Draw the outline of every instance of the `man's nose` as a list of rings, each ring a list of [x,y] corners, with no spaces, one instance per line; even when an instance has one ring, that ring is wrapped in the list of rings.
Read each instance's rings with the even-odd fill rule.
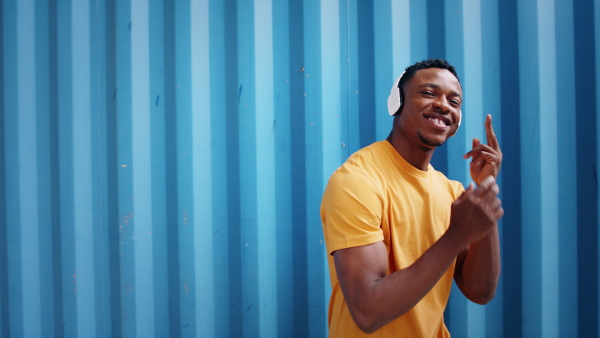
[[[445,97],[441,96],[438,96],[434,101],[434,106],[435,108],[440,110],[441,113],[446,114],[450,113],[451,111],[451,107],[448,101]]]

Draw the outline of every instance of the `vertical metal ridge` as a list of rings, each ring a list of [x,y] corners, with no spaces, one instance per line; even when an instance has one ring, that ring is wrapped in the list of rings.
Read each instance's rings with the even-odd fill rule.
[[[321,229],[319,219],[319,207],[320,201],[312,198],[319,195],[323,191],[324,173],[324,142],[328,141],[324,136],[323,122],[325,114],[335,114],[335,112],[323,111],[324,103],[324,93],[331,93],[330,88],[324,88],[324,78],[336,64],[327,63],[332,60],[323,54],[324,41],[332,41],[326,39],[327,33],[322,32],[324,23],[322,10],[324,6],[320,1],[305,1],[303,5],[304,65],[304,96],[305,101],[304,122],[305,163],[300,164],[305,167],[306,181],[305,218],[305,227],[306,245],[302,253],[306,260],[307,273],[302,280],[306,284],[307,292],[307,298],[308,336],[317,336],[322,334],[323,321],[325,310],[322,302],[325,297],[322,283],[325,281],[319,278],[324,267],[324,259],[320,253],[313,250],[315,244],[319,242],[321,235]],[[339,15],[337,11],[329,14],[333,16]],[[332,126],[338,132],[339,126]],[[334,98],[325,101],[329,104]],[[335,155],[334,151],[327,154]],[[337,27],[332,28],[337,32]]]
[[[520,91],[519,72],[520,46],[518,22],[518,2],[512,1],[503,1],[502,6],[498,5],[499,15],[499,52],[500,64],[499,68],[500,76],[500,97],[513,99],[500,99],[500,106],[501,112],[500,119],[503,129],[500,135],[503,152],[503,169],[502,189],[503,205],[506,211],[502,221],[502,232],[501,245],[503,261],[503,265],[512,264],[511,270],[504,266],[501,277],[503,284],[503,332],[505,336],[522,336],[523,320],[523,306],[521,301],[523,280],[522,258],[523,252],[521,245],[522,241],[522,185],[527,183],[513,177],[519,175],[520,171],[521,147]]]
[[[598,99],[595,95],[585,95],[581,89],[595,94],[598,84],[598,70],[594,62],[598,57],[596,53],[596,36],[600,33],[594,29],[594,7],[599,6],[596,1],[573,1],[574,27],[575,89],[575,108],[577,137],[576,141],[577,189],[576,199],[577,203],[577,253],[578,266],[577,285],[578,318],[577,323],[579,336],[599,336],[599,330],[595,315],[599,310],[599,292],[598,288],[599,272],[598,259],[599,245],[597,240],[599,233],[598,224],[598,169],[596,165],[598,156],[597,142],[598,138],[596,127],[598,116],[598,111],[590,115],[591,108],[597,107]]]
[[[115,98],[116,102],[115,112],[117,163],[118,224],[119,228],[119,253],[120,285],[121,330],[123,336],[134,336],[138,334],[136,324],[136,297],[135,290],[134,257],[135,253],[133,245],[134,227],[134,218],[132,201],[133,191],[131,183],[133,166],[131,153],[132,149],[131,133],[132,123],[131,118],[132,100],[131,51],[130,47],[132,26],[130,3],[124,2],[116,2],[115,15],[115,38],[116,46],[115,50],[116,90]]]
[[[133,247],[133,273],[132,291],[135,296],[135,316],[136,334],[143,336],[154,336],[157,332],[156,311],[161,311],[154,300],[155,280],[155,263],[159,252],[154,252],[154,234],[155,218],[158,211],[154,209],[153,201],[156,193],[152,175],[155,169],[152,165],[153,158],[160,155],[152,144],[152,124],[154,116],[151,112],[151,102],[153,98],[151,92],[152,79],[151,72],[151,41],[149,16],[150,12],[150,3],[144,0],[132,0],[131,5],[130,19],[131,35],[130,53],[131,61],[131,118],[132,122],[131,129],[124,129],[124,137],[131,137],[131,165],[132,175],[131,179],[132,193],[131,197],[133,232],[131,239],[131,243]]]
[[[77,319],[77,324],[75,330],[77,336],[94,336],[96,332],[96,315],[97,307],[94,293],[98,286],[96,282],[97,276],[94,268],[97,262],[95,248],[98,239],[95,235],[99,229],[94,204],[96,197],[94,193],[95,175],[92,162],[97,153],[92,144],[92,139],[95,135],[93,125],[93,114],[97,112],[92,109],[92,79],[91,48],[93,43],[90,28],[91,11],[88,3],[82,2],[71,6],[71,13],[77,13],[71,16],[71,36],[72,70],[71,74],[72,90],[72,113],[71,117],[72,127],[71,139],[72,155],[73,190],[67,193],[72,194],[73,206],[73,221],[72,226],[63,230],[73,232],[73,292],[75,296]]]
[[[18,201],[18,208],[11,210],[19,215],[20,235],[17,241],[21,267],[21,274],[15,282],[20,284],[21,293],[19,298],[22,303],[22,317],[23,321],[22,332],[23,336],[36,336],[41,334],[42,317],[40,300],[42,291],[40,244],[40,225],[38,191],[38,165],[37,126],[35,122],[37,118],[36,81],[36,65],[35,7],[32,2],[21,1],[16,4],[17,27],[16,29],[17,37],[16,56],[18,61],[16,65],[18,77],[14,83],[17,88],[16,123],[13,127],[17,130],[16,147],[17,171],[12,179],[17,179]]]
[[[157,78],[156,82],[163,82],[157,90],[158,94],[154,105],[162,114],[164,121],[164,175],[164,191],[162,199],[165,203],[164,216],[164,261],[166,266],[161,272],[164,276],[162,289],[156,288],[156,292],[163,294],[160,301],[163,305],[163,311],[160,315],[169,318],[168,324],[161,327],[161,334],[182,337],[182,331],[188,328],[187,332],[191,331],[196,328],[192,320],[182,320],[182,312],[189,309],[188,302],[184,302],[184,296],[189,295],[195,296],[195,290],[189,285],[196,285],[196,280],[181,273],[182,267],[181,261],[185,261],[183,254],[190,251],[180,250],[180,238],[184,236],[181,227],[189,216],[185,214],[180,215],[179,182],[179,166],[178,145],[179,139],[177,135],[179,113],[177,91],[177,54],[178,50],[177,27],[177,14],[176,3],[170,1],[153,7],[153,16],[161,18],[164,24],[153,31],[163,30],[162,39],[157,39],[153,54],[163,52],[163,63],[157,62],[155,73]],[[161,129],[161,120],[155,122],[157,128]],[[183,22],[189,29],[189,20]],[[153,32],[153,36],[161,36]]]
[[[307,174],[307,154],[306,135],[308,127],[308,117],[305,113],[308,106],[305,95],[309,86],[305,80],[308,61],[305,50],[311,42],[305,34],[305,30],[309,29],[307,20],[309,16],[305,9],[305,2],[289,1],[288,18],[290,25],[290,36],[287,48],[289,48],[290,105],[290,140],[291,158],[291,173],[292,185],[290,192],[292,199],[292,236],[293,258],[292,262],[293,268],[293,282],[292,287],[295,291],[293,300],[294,308],[294,334],[309,336],[310,331],[308,306],[309,302],[307,275],[308,262],[306,258],[307,242],[307,209],[306,205],[307,193],[306,187],[308,179]]]
[[[8,275],[9,271],[8,266],[7,215],[7,209],[6,170],[7,163],[5,153],[6,155],[5,119],[6,112],[5,105],[5,55],[5,34],[9,34],[5,30],[4,24],[11,21],[4,19],[4,5],[0,5],[0,17],[3,21],[0,25],[0,35],[2,38],[0,41],[0,80],[0,119],[0,335],[5,336],[9,336],[9,299],[8,294],[9,290],[8,279]]]
[[[212,95],[211,78],[216,75],[212,70],[210,55],[206,51],[211,48],[210,23],[211,19],[208,0],[199,4],[195,2],[190,3],[191,9],[190,13],[191,41],[191,77],[184,82],[188,82],[191,86],[190,109],[192,143],[189,150],[192,154],[193,185],[194,241],[190,243],[194,250],[194,272],[196,280],[196,324],[198,335],[216,336],[219,314],[216,309],[224,308],[228,312],[227,304],[217,301],[218,297],[217,292],[216,278],[207,278],[216,273],[215,266],[219,263],[215,254],[215,247],[219,244],[216,238],[226,236],[227,232],[221,219],[214,218],[214,190],[219,189],[219,184],[212,179],[218,176],[213,174],[213,159],[211,153],[214,148],[216,154],[223,155],[213,147],[214,120],[211,115]],[[182,73],[183,78],[188,77]]]
[[[276,238],[278,229],[276,221],[278,202],[276,198],[276,156],[275,133],[276,121],[274,96],[275,90],[274,60],[275,56],[274,41],[273,2],[269,0],[263,0],[254,2],[253,19],[255,64],[254,83],[256,90],[255,134],[256,152],[256,193],[254,197],[257,202],[256,208],[258,259],[258,281],[259,333],[263,336],[277,336],[277,322],[272,320],[277,317],[278,306],[277,295],[277,255],[278,251]]]
[[[238,164],[237,170],[239,182],[238,192],[240,201],[239,210],[240,217],[239,228],[240,241],[239,246],[239,252],[241,260],[241,277],[239,281],[241,289],[241,316],[242,334],[246,336],[260,335],[261,313],[259,279],[259,261],[262,257],[258,256],[259,245],[258,240],[258,207],[257,192],[258,186],[257,175],[262,174],[258,172],[257,153],[258,155],[257,139],[261,136],[257,135],[258,99],[256,95],[259,89],[255,86],[256,80],[255,68],[258,61],[256,47],[254,42],[256,38],[255,27],[254,3],[238,1],[236,5],[237,67],[237,77],[238,97],[237,104],[238,120],[234,122],[237,135],[237,142]]]
[[[577,246],[572,244],[577,243],[577,227],[573,227],[573,220],[577,218],[577,200],[569,197],[577,194],[577,176],[571,174],[571,164],[576,162],[577,145],[576,126],[576,115],[566,113],[576,106],[574,82],[575,78],[574,25],[573,1],[556,2],[555,8],[556,44],[556,89],[557,97],[555,101],[557,126],[557,174],[560,178],[557,185],[558,195],[558,248],[558,263],[559,275],[557,279],[559,292],[558,299],[559,336],[577,335],[577,328],[572,325],[578,321],[577,280],[570,277],[577,275],[578,264],[577,259]]]
[[[17,296],[21,291],[19,285],[14,281],[21,274],[20,257],[15,247],[19,238],[19,227],[9,227],[8,224],[20,224],[20,219],[14,210],[19,208],[16,173],[18,169],[17,155],[14,149],[17,144],[16,123],[17,115],[17,91],[15,86],[6,86],[5,83],[16,83],[18,75],[15,67],[18,59],[16,54],[17,36],[17,28],[16,1],[3,2],[3,56],[3,86],[4,90],[3,101],[3,120],[4,160],[3,165],[6,202],[5,225],[4,232],[6,244],[4,248],[6,256],[6,268],[8,272],[6,276],[6,289],[3,293],[7,302],[5,308],[7,312],[4,314],[3,331],[18,335],[23,335],[22,322],[22,305],[20,300]]]
[[[534,335],[542,330],[543,323],[541,282],[542,276],[541,255],[543,244],[541,236],[542,225],[540,220],[542,211],[541,196],[541,190],[542,182],[540,177],[541,171],[540,127],[539,123],[540,115],[539,67],[538,30],[538,13],[535,1],[522,1],[518,5],[519,47],[519,79],[521,91],[520,111],[529,113],[520,115],[521,123],[521,166],[520,173],[523,184],[521,194],[523,203],[522,232],[521,245],[523,249],[522,264],[522,272],[523,294],[522,298],[523,314],[523,328],[522,335]]]

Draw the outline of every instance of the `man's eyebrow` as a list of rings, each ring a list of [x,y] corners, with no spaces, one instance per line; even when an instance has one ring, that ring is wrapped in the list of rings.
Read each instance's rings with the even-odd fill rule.
[[[439,85],[432,83],[424,83],[420,85],[419,86],[418,88],[428,87],[433,88],[439,89],[440,87]],[[463,98],[462,97],[460,93],[455,91],[452,91],[452,93],[455,97],[456,96]]]
[[[430,83],[425,83],[421,84],[418,88],[428,87],[437,88],[435,89],[440,88],[440,86],[436,84]]]

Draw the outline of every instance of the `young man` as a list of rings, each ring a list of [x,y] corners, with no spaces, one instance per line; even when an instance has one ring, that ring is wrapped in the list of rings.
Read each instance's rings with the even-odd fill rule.
[[[390,114],[394,116],[392,130],[387,140],[377,142],[353,154],[331,177],[322,200],[321,215],[328,254],[332,292],[329,311],[330,337],[360,337],[373,332],[375,337],[450,337],[442,316],[448,300],[453,277],[465,297],[479,304],[485,304],[494,297],[500,271],[500,259],[497,221],[504,215],[495,181],[503,158],[488,114],[485,122],[487,145],[474,138],[472,148],[463,158],[471,158],[470,173],[477,186],[470,184],[466,191],[459,182],[449,180],[430,165],[434,150],[455,133],[461,121],[462,88],[453,66],[442,60],[427,60],[408,67],[393,87],[388,104]]]

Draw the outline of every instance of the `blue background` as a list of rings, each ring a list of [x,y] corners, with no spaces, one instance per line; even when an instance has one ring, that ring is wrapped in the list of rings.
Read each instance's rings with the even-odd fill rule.
[[[600,92],[600,1],[488,0],[369,1],[349,0],[53,1],[3,0],[0,7],[0,163],[0,337],[110,337],[242,337],[322,337],[326,335],[329,277],[319,215],[320,198],[330,175],[353,151],[386,137],[392,125],[385,106],[391,84],[406,66],[426,58],[445,58],[456,66],[464,88],[463,123],[457,135],[435,152],[433,166],[464,184],[469,184],[468,163],[462,157],[475,137],[484,138],[484,116],[491,113],[504,155],[500,181],[505,216],[500,224],[503,269],[496,299],[486,306],[471,304],[455,288],[446,314],[447,324],[455,337],[598,337],[599,300],[598,257],[598,111]]]

